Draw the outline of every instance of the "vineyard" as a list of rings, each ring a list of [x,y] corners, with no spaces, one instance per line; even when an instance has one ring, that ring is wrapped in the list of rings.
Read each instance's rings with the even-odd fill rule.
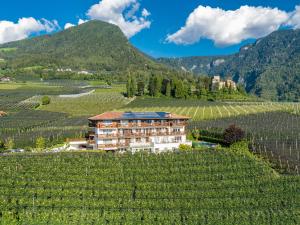
[[[15,147],[21,148],[30,147],[34,147],[37,138],[41,137],[45,138],[48,146],[62,143],[68,138],[74,138],[83,137],[87,130],[88,117],[97,114],[120,107],[128,103],[130,100],[125,98],[116,90],[120,91],[122,87],[117,84],[115,92],[110,90],[107,94],[105,89],[96,89],[95,93],[76,98],[69,98],[59,97],[59,95],[70,95],[85,92],[95,88],[84,82],[78,81],[54,80],[50,82],[40,83],[22,83],[0,84],[0,111],[5,111],[8,115],[0,119],[0,141],[6,140],[11,137],[14,141]],[[47,94],[51,99],[51,103],[45,106],[41,105],[41,97]]]
[[[122,110],[127,111],[163,111],[176,113],[182,115],[186,115],[191,117],[193,121],[207,120],[221,118],[234,117],[242,115],[257,114],[257,113],[279,111],[285,111],[290,112],[296,114],[300,113],[300,103],[285,103],[263,102],[244,102],[246,103],[238,102],[211,102],[195,100],[177,100],[171,99],[147,98],[145,99],[138,99],[129,104],[125,106]]]
[[[299,224],[300,218],[300,178],[292,176],[284,177],[278,175],[265,163],[246,153],[235,153],[229,149],[215,151],[211,150],[186,152],[156,155],[151,154],[117,155],[98,153],[72,153],[1,156],[0,161],[0,220],[0,224],[37,224],[71,224],[196,224],[232,224]]]
[[[197,121],[190,123],[189,128],[192,129],[196,128],[220,133],[231,124],[235,124],[245,130],[247,133],[249,141],[254,145],[253,150],[256,152],[266,156],[276,162],[282,170],[284,166],[288,171],[293,170],[298,173],[300,168],[300,116],[284,112],[269,112],[267,113],[262,113],[250,115],[227,118],[203,121]]]
[[[109,93],[97,92],[89,95],[84,96],[76,98],[65,98],[56,96],[51,98],[51,104],[44,106],[42,106],[38,109],[42,110],[54,112],[63,112],[68,114],[72,116],[86,116],[87,118],[93,115],[100,114],[106,111],[110,111],[123,106],[127,104],[130,100],[126,98],[119,93]]]

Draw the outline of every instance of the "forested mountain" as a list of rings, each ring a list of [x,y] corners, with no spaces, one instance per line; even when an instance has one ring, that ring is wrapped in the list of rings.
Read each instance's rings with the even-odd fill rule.
[[[16,69],[32,67],[39,68],[70,68],[74,70],[83,70],[112,73],[117,72],[123,75],[125,71],[148,71],[165,71],[166,67],[154,61],[149,57],[145,55],[131,45],[120,29],[114,25],[99,21],[91,21],[51,35],[47,35],[0,45],[0,58],[6,61],[8,68]]]
[[[206,73],[211,75],[218,74],[224,76],[229,75],[233,76],[234,80],[244,83],[247,91],[262,97],[274,100],[287,100],[294,101],[300,99],[300,30],[281,30],[275,32],[264,38],[257,40],[255,43],[242,47],[238,53],[230,56],[208,57],[191,57],[175,59],[160,59],[159,61],[179,69],[183,66],[189,69],[204,64],[205,70],[194,70],[194,72],[201,73]],[[210,66],[205,66],[205,64]]]
[[[174,58],[158,58],[157,61],[161,63],[165,64],[173,68],[181,70],[185,72],[191,72],[197,74],[201,74],[205,75],[209,74],[213,67],[217,66],[225,62],[230,56],[196,56],[192,57]]]

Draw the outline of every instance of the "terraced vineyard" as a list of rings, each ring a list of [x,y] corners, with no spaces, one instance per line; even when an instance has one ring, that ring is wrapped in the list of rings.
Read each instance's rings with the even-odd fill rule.
[[[63,224],[213,224],[299,224],[300,218],[300,178],[292,176],[284,177],[279,176],[263,162],[256,159],[247,153],[233,153],[230,149],[214,151],[210,150],[156,155],[151,154],[115,155],[96,153],[67,153],[55,154],[0,156],[0,224],[38,224]]]
[[[125,107],[121,110],[128,111],[165,111],[190,116],[193,121],[207,120],[212,119],[232,117],[243,115],[253,114],[265,112],[280,111],[285,111],[292,112],[296,114],[300,114],[300,103],[285,103],[263,102],[244,102],[246,103],[238,102],[205,102],[197,100],[181,100],[167,99],[147,98],[145,99],[138,99]]]

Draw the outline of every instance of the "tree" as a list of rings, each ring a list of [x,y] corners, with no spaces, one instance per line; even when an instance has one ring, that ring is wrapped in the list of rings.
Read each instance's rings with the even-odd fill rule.
[[[142,96],[144,95],[145,89],[145,85],[144,81],[138,81],[137,86],[137,95]]]
[[[137,85],[135,77],[131,75],[129,75],[127,79],[126,88],[127,93],[127,97],[132,97],[136,95],[137,89]]]
[[[185,96],[185,92],[183,82],[181,80],[177,80],[175,83],[175,98],[184,98]]]
[[[37,150],[41,150],[45,149],[46,145],[46,143],[45,138],[41,137],[38,137],[36,140],[36,148]]]
[[[137,83],[135,77],[136,76],[131,76],[131,91],[132,97],[136,95],[137,91]]]
[[[127,78],[126,87],[126,93],[127,97],[132,97],[131,88],[131,78],[130,74]]]
[[[5,144],[1,139],[0,141],[0,152],[4,150],[5,148]]]
[[[171,97],[171,86],[170,82],[167,82],[166,87],[165,95],[168,97]]]
[[[51,100],[49,96],[43,96],[42,99],[42,105],[46,105],[50,104]]]
[[[158,75],[157,74],[154,78],[154,95],[155,97],[159,97],[162,91],[162,77]]]
[[[4,146],[5,149],[13,149],[15,145],[14,140],[12,138],[8,138],[5,143]]]
[[[155,84],[154,75],[152,75],[149,80],[148,89],[149,94],[150,96],[154,96],[155,88]]]
[[[232,144],[240,141],[244,139],[245,137],[245,132],[240,128],[233,124],[234,125],[230,125],[227,129],[226,128],[223,134],[224,140],[226,142],[231,145]]]

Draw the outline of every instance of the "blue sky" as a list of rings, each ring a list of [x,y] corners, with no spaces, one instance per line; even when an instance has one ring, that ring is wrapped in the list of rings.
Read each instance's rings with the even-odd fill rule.
[[[272,9],[276,8],[288,14],[294,12],[296,5],[300,5],[300,1],[288,0],[266,0],[262,1],[256,0],[178,0],[130,0],[141,5],[136,13],[139,21],[142,19],[148,22],[140,25],[145,27],[138,32],[132,31],[133,27],[129,31],[124,28],[127,24],[123,24],[124,32],[128,31],[129,40],[134,45],[146,53],[154,57],[169,57],[203,55],[215,55],[230,54],[236,52],[243,45],[252,41],[257,37],[265,34],[263,26],[274,29],[274,24],[266,24],[265,20],[260,27],[249,27],[251,34],[245,35],[241,34],[230,37],[232,39],[237,38],[236,42],[225,40],[221,36],[226,34],[226,24],[222,27],[217,27],[222,25],[214,23],[215,18],[211,18],[207,23],[207,27],[197,22],[184,30],[183,33],[178,33],[179,29],[185,25],[188,17],[194,10],[200,6],[209,6],[213,9],[219,8],[225,12],[229,10],[237,10],[242,6],[247,5],[255,8],[260,6],[264,8],[269,7]],[[110,15],[105,15],[102,4],[95,8],[94,11],[86,15],[92,6],[99,3],[99,0],[48,0],[42,1],[34,0],[20,1],[12,0],[1,3],[0,14],[0,42],[1,40],[1,21],[9,21],[16,24],[20,18],[33,18],[37,20],[44,18],[49,21],[56,20],[62,30],[67,23],[76,25],[79,19],[87,20],[92,19],[108,20]],[[20,39],[22,37],[35,35],[39,31],[54,32],[58,30],[57,26],[53,24],[53,29],[48,27],[30,29],[24,33],[11,34],[7,39],[7,29],[4,37],[2,34],[2,43],[8,40]],[[142,18],[141,13],[144,8],[151,14]],[[203,14],[207,8],[201,8],[197,13],[198,16]],[[281,20],[275,25],[277,25],[287,20],[282,13]],[[197,36],[199,32],[208,33],[200,38]],[[177,32],[168,42],[167,37]],[[295,17],[296,24],[299,25],[298,17]],[[277,13],[273,14],[276,18],[281,16]],[[197,35],[193,39],[188,36]],[[298,28],[294,21],[293,26]],[[124,15],[129,11],[123,11]],[[134,18],[127,19],[131,21],[135,19]],[[215,26],[214,30],[209,30]],[[148,23],[151,23],[148,29]]]

